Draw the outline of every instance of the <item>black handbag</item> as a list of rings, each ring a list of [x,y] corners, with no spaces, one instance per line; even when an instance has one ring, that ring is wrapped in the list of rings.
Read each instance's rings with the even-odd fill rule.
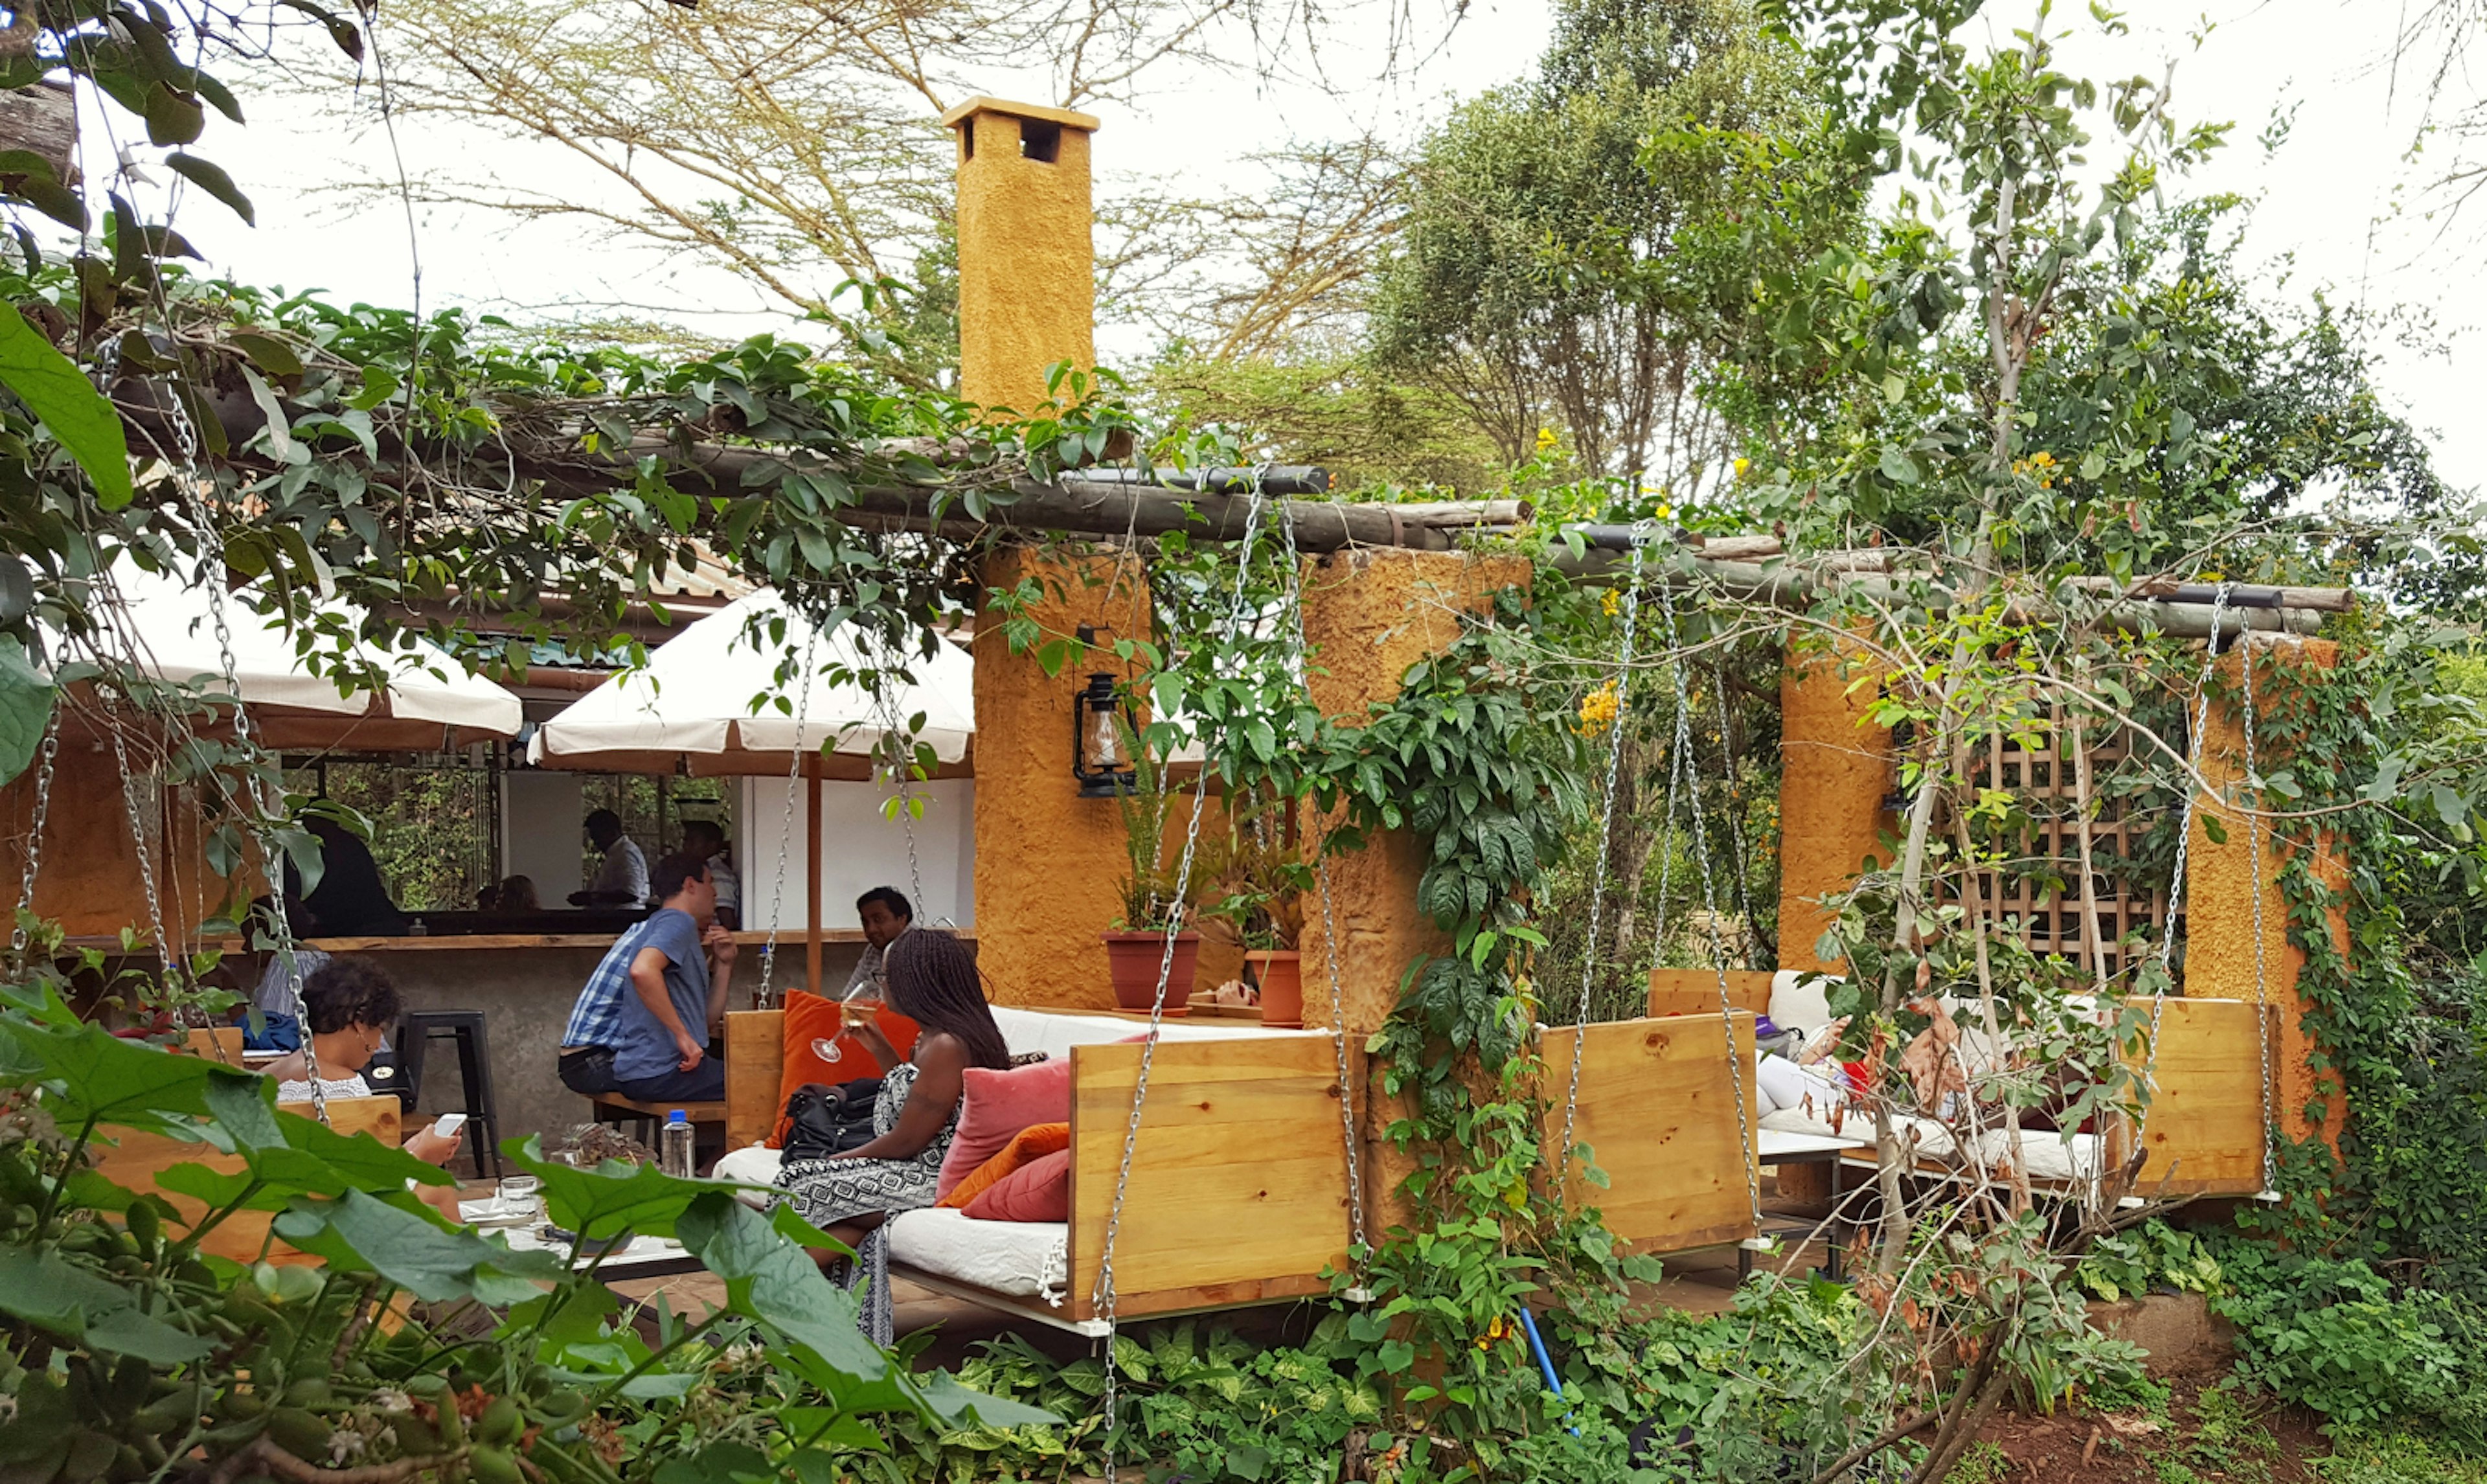
[[[845,1153],[862,1146],[876,1137],[873,1119],[875,1104],[882,1085],[880,1079],[863,1079],[841,1085],[807,1084],[797,1088],[789,1098],[784,1111],[789,1126],[782,1151],[784,1160],[816,1159]]]

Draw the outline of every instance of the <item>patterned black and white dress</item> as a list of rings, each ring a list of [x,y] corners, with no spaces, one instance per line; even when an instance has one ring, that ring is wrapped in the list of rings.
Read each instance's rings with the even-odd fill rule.
[[[909,1159],[808,1159],[786,1162],[776,1178],[799,1215],[820,1228],[873,1213],[895,1214],[935,1205],[941,1165],[957,1129],[961,1107],[955,1103],[941,1131],[921,1152]],[[892,1343],[895,1314],[888,1282],[888,1229],[885,1222],[866,1235],[848,1273],[848,1287],[857,1294],[862,1328],[880,1345]],[[919,1072],[909,1061],[887,1072],[874,1107],[873,1125],[876,1138],[892,1132]]]

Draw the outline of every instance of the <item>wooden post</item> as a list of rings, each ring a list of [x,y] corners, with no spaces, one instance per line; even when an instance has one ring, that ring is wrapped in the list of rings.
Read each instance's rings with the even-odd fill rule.
[[[806,928],[807,987],[814,996],[823,994],[823,945],[822,845],[823,818],[822,759],[816,752],[806,758],[805,770],[807,840],[808,844]]]

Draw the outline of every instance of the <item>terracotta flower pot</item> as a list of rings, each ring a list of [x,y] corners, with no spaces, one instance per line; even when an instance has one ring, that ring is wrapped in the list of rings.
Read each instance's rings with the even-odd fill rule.
[[[1161,931],[1132,932],[1108,930],[1101,935],[1105,945],[1117,1007],[1146,1013],[1154,1003],[1165,947],[1165,936]],[[1177,933],[1163,1010],[1166,1017],[1187,1016],[1197,969],[1199,935],[1195,930]]]
[[[1269,1028],[1291,1029],[1301,1027],[1303,1003],[1299,952],[1292,949],[1247,951],[1244,957],[1253,967],[1259,990],[1262,1023]]]

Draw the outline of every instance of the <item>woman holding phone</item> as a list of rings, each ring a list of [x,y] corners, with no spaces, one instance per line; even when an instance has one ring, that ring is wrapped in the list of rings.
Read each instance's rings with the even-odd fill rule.
[[[850,1289],[861,1286],[862,1326],[881,1344],[891,1341],[894,1318],[888,1290],[886,1219],[894,1213],[935,1205],[940,1168],[959,1121],[966,1067],[1007,1069],[1010,1053],[989,1008],[971,951],[948,932],[918,929],[892,940],[886,960],[888,1006],[921,1028],[910,1058],[901,1056],[878,1028],[873,1001],[852,998],[844,1003],[845,1027],[878,1061],[885,1074],[874,1110],[874,1140],[845,1154],[786,1162],[776,1179],[800,1215],[854,1250],[855,1262],[844,1278]],[[827,1250],[814,1250],[813,1256],[828,1271],[835,1260]]]
[[[362,1075],[402,1015],[402,1002],[393,982],[375,963],[353,958],[331,958],[304,979],[301,991],[310,1030],[310,1050],[319,1066],[322,1098],[368,1097],[374,1093]],[[431,1164],[444,1166],[461,1148],[462,1136],[428,1124],[404,1140],[405,1151]],[[305,1102],[313,1097],[304,1053],[298,1050],[267,1065],[264,1071],[279,1080],[279,1102]],[[461,1222],[456,1185],[418,1187],[417,1195],[455,1223]]]

